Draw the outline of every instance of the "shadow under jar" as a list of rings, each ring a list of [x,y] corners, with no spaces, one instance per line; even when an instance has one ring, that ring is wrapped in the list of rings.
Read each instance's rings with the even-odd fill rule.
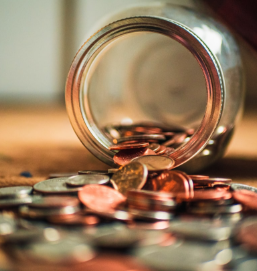
[[[103,26],[85,42],[76,55],[69,72],[66,85],[66,106],[71,123],[77,135],[83,144],[98,158],[109,165],[114,166],[113,157],[115,152],[108,149],[113,143],[123,136],[154,132],[167,135],[167,141],[172,139],[171,134],[186,134],[183,139],[169,146],[176,149],[168,155],[175,160],[175,167],[181,166],[189,172],[196,172],[211,164],[223,155],[233,133],[235,125],[242,110],[244,92],[243,86],[241,60],[238,47],[232,36],[226,28],[213,19],[192,9],[165,3],[152,3],[145,6],[134,6],[114,14],[105,21]]]

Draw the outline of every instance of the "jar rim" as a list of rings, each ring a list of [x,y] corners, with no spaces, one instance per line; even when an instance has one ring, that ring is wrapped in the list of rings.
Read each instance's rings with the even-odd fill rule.
[[[178,148],[169,156],[175,160],[175,167],[182,165],[199,153],[207,144],[218,124],[223,110],[224,100],[224,79],[221,67],[216,57],[202,40],[190,29],[184,25],[173,20],[155,16],[139,16],[126,18],[112,23],[103,28],[85,42],[77,53],[74,59],[67,77],[66,86],[66,93],[65,97],[67,110],[70,121],[75,132],[84,146],[92,153],[101,160],[111,166],[116,166],[112,158],[114,153],[107,148],[112,144],[100,131],[95,123],[90,110],[89,101],[87,95],[84,104],[83,97],[83,81],[98,52],[103,50],[110,41],[123,35],[138,32],[149,32],[162,34],[176,40],[191,52],[199,64],[201,68],[205,78],[207,94],[206,108],[205,113],[200,125],[189,141]]]

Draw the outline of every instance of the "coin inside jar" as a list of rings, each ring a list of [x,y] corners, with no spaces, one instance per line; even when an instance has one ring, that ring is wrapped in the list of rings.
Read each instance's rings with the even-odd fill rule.
[[[143,156],[135,158],[131,161],[135,162],[139,162],[147,166],[148,171],[160,171],[169,170],[173,168],[175,164],[175,161],[171,158],[164,156],[146,155],[148,156]]]
[[[66,183],[68,186],[77,187],[78,187],[91,184],[105,184],[109,182],[110,178],[108,175],[98,174],[87,174],[83,175],[78,175],[70,177],[67,179]]]
[[[127,192],[132,189],[141,189],[144,185],[146,181],[147,177],[147,168],[146,166],[142,164],[137,162],[133,162],[126,165],[120,169],[120,170],[113,174],[112,179],[111,177],[111,182],[116,190],[118,190],[121,194],[126,195]]]
[[[122,144],[119,144],[113,145],[109,147],[109,150],[121,150],[134,149],[148,147],[149,145],[149,143],[147,142],[142,142],[144,143],[137,142],[139,143]]]
[[[114,162],[119,165],[125,165],[129,163],[135,158],[141,156],[155,155],[157,154],[153,151],[147,148],[137,148],[139,149],[122,150],[117,153],[113,158]]]

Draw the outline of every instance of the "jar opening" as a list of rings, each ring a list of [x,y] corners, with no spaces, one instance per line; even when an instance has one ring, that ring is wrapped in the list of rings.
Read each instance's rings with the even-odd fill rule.
[[[113,165],[112,156],[115,154],[107,149],[112,143],[112,135],[106,133],[112,124],[125,126],[146,123],[153,123],[167,127],[171,126],[187,128],[196,128],[195,133],[178,147],[171,156],[176,162],[176,166],[184,163],[198,153],[205,145],[216,127],[222,111],[223,99],[223,79],[217,61],[205,44],[187,28],[175,22],[161,18],[147,16],[125,19],[114,23],[102,29],[83,46],[75,58],[67,80],[66,95],[67,108],[74,128],[82,142],[98,157],[109,164]]]

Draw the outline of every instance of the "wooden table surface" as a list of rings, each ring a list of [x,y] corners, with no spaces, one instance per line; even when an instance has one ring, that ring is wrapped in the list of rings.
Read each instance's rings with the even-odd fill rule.
[[[25,185],[32,185],[37,182],[46,179],[52,173],[75,172],[79,170],[96,169],[106,169],[109,167],[102,163],[85,149],[73,131],[64,107],[51,105],[47,107],[1,107],[0,112],[0,186]],[[246,110],[237,128],[235,134],[224,158],[210,168],[200,173],[209,174],[214,177],[226,177],[233,178],[234,181],[252,185],[257,187],[257,146],[256,142],[257,134],[257,110]],[[30,172],[33,177],[30,178],[20,176],[25,172]]]

